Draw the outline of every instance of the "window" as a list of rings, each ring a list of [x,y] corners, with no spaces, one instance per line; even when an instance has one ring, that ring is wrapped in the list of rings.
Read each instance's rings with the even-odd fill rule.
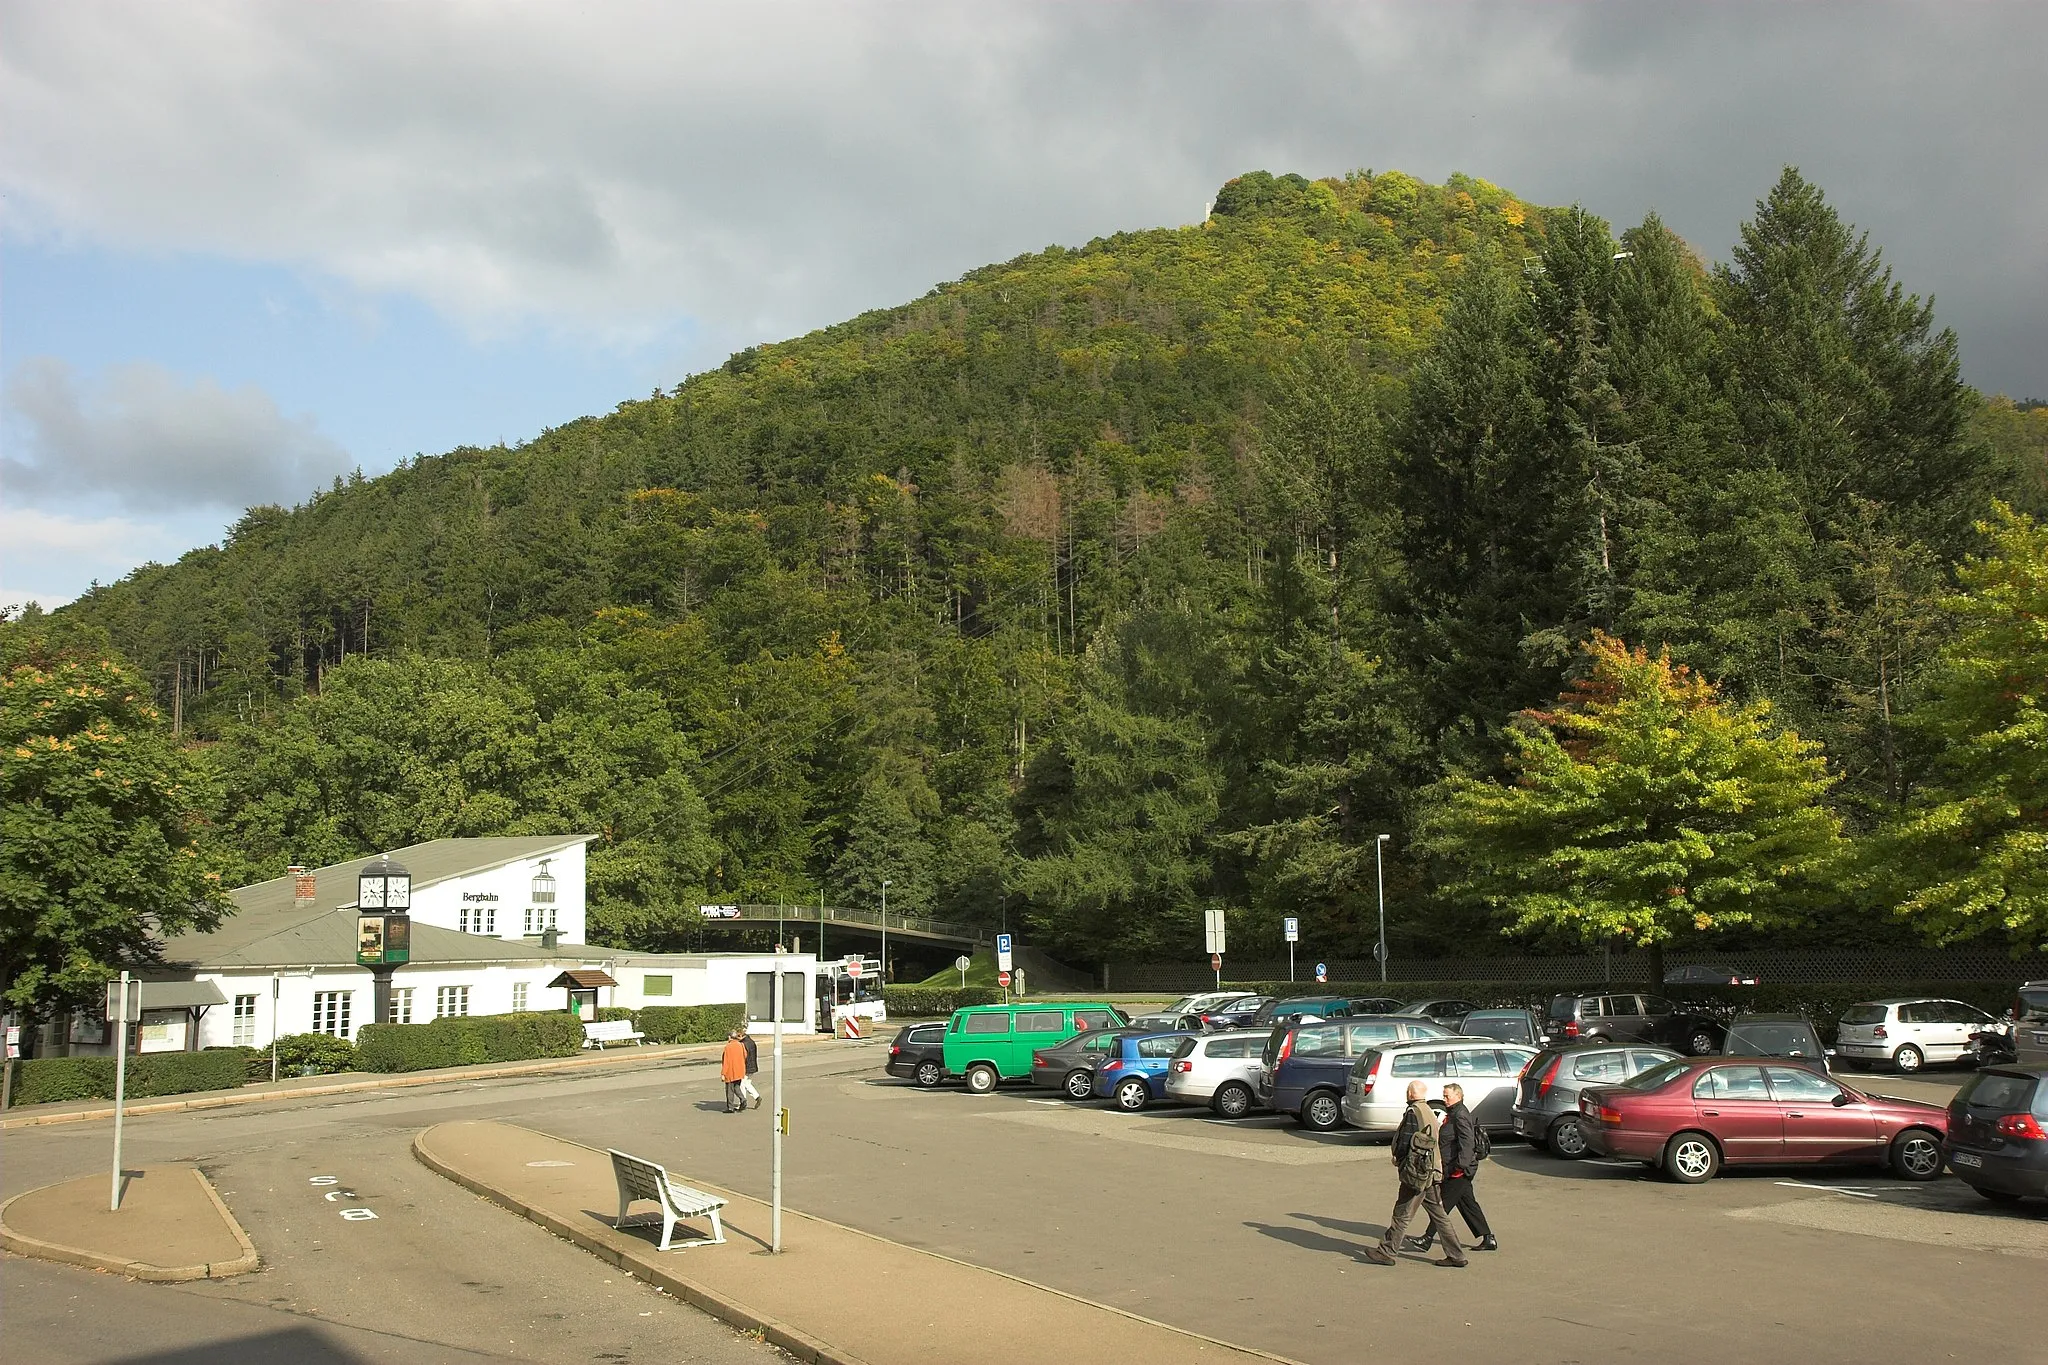
[[[643,995],[649,997],[673,997],[673,974],[655,974],[649,973],[643,975]]]
[[[1702,1074],[1695,1084],[1693,1092],[1695,1098],[1721,1101],[1738,1100],[1768,1101],[1771,1097],[1760,1068],[1752,1066],[1714,1068]]]
[[[1630,1074],[1637,1074],[1675,1060],[1670,1054],[1662,1052],[1632,1049],[1628,1052]]]
[[[1010,1014],[1006,1012],[990,1012],[970,1015],[966,1017],[965,1032],[970,1035],[1003,1035],[1011,1032]]]
[[[1567,995],[1560,995],[1552,998],[1548,1011],[1549,1017],[1554,1020],[1565,1021],[1581,1016],[1581,1002],[1578,997]],[[1585,1009],[1585,1018],[1597,1013],[1592,1000],[1583,1001]]]
[[[1928,1006],[1921,1003],[1900,1005],[1897,1010],[1898,1021],[1903,1024],[1915,1024],[1928,1022]]]
[[[236,1046],[254,1046],[256,1039],[256,1013],[258,996],[252,995],[235,995],[233,1005],[233,1020],[232,1043]]]
[[[1644,1005],[1645,1013],[1652,1016],[1663,1016],[1672,1014],[1674,1010],[1672,1003],[1668,1000],[1658,997],[1644,997]]]
[[[1374,1044],[1392,1040],[1406,1036],[1403,1026],[1397,1023],[1376,1021],[1350,1024],[1346,1027],[1351,1049],[1356,1053]]]
[[[528,906],[524,913],[524,934],[538,934],[557,927],[557,911],[553,905],[546,906]]]
[[[1082,1010],[1075,1012],[1074,1019],[1077,1030],[1090,1030],[1110,1027],[1115,1021],[1107,1010]]]
[[[1765,1071],[1771,1092],[1777,1100],[1829,1104],[1842,1092],[1839,1087],[1815,1074],[1796,1067],[1766,1067]]]
[[[1953,1001],[1945,1001],[1940,1003],[1945,1012],[1945,1021],[1949,1023],[1977,1026],[1990,1022],[1990,1017],[1975,1007],[1963,1002]]]
[[[1637,997],[1630,995],[1617,995],[1603,998],[1603,1017],[1640,1017],[1642,1012]]]
[[[1499,1056],[1495,1050],[1489,1049],[1459,1049],[1448,1054],[1446,1074],[1455,1077],[1494,1077],[1502,1074]]]
[[[1118,1039],[1114,1034],[1103,1033],[1087,1039],[1083,1045],[1084,1051],[1109,1052],[1115,1049]]]
[[[513,983],[511,997],[512,1011],[517,1012],[523,1012],[529,1009],[529,983],[522,981]]]
[[[1170,1036],[1142,1038],[1137,1042],[1137,1055],[1144,1058],[1172,1058],[1183,1040]]]
[[[2018,1019],[2027,1022],[2048,1022],[2048,987],[2029,987],[2021,987],[2018,993],[2016,1013]]]
[[[1065,1017],[1061,1011],[1034,1011],[1017,1014],[1017,1033],[1065,1033]]]
[[[346,1039],[352,1037],[352,992],[340,991],[314,993],[312,1032]]]
[[[1262,1041],[1253,1034],[1244,1037],[1217,1039],[1210,1042],[1206,1047],[1205,1056],[1213,1058],[1247,1058],[1253,1055],[1253,1047]]]
[[[458,912],[458,927],[460,932],[495,936],[495,905],[491,904],[463,905]]]
[[[1443,1054],[1436,1052],[1418,1052],[1416,1053],[1396,1054],[1392,1059],[1388,1075],[1397,1078],[1435,1077],[1442,1074]]]
[[[409,1024],[413,1022],[414,987],[394,988],[391,994],[391,1017],[387,1022],[395,1024]]]
[[[1844,1025],[1863,1026],[1885,1023],[1888,1017],[1888,1008],[1881,1004],[1858,1004],[1850,1007],[1842,1014],[1840,1021]]]
[[[1344,1025],[1315,1025],[1297,1029],[1292,1056],[1302,1058],[1319,1058],[1340,1057],[1345,1054],[1344,1039]]]
[[[1615,1052],[1597,1052],[1576,1056],[1573,1060],[1572,1076],[1574,1080],[1598,1084],[1614,1084],[1626,1079],[1627,1071],[1623,1053]]]
[[[468,1016],[469,1012],[469,987],[465,985],[452,986],[441,986],[436,988],[436,1018]]]

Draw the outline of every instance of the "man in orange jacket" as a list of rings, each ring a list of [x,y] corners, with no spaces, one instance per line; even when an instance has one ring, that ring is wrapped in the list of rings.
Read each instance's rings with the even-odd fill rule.
[[[739,1112],[745,1108],[743,1085],[747,1073],[745,1049],[738,1030],[730,1032],[722,1054],[721,1073],[725,1086],[727,1112]]]

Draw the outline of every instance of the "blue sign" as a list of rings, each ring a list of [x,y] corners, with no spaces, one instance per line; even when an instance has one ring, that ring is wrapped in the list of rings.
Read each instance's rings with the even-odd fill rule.
[[[1008,972],[1012,970],[1012,936],[1007,933],[999,933],[996,937],[996,950],[998,972]]]
[[[1323,962],[1317,962],[1315,971],[1316,973],[1316,978],[1319,983],[1327,981],[1327,965]]]
[[[999,933],[996,937],[996,949],[998,953],[1005,954],[1012,952],[1012,936],[1006,933]]]

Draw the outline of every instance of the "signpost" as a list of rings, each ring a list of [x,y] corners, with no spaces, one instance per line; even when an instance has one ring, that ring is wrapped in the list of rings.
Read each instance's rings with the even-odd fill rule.
[[[787,1113],[783,1103],[783,1032],[785,975],[779,961],[772,970],[771,1009],[773,1017],[773,1074],[774,1126],[772,1137],[772,1195],[771,1252],[779,1253],[782,1249],[782,1140],[787,1131]]]
[[[965,989],[967,973],[971,965],[971,958],[966,955],[960,955],[956,959],[954,964],[961,977],[961,987]]]
[[[131,1023],[139,1023],[141,1018],[141,982],[131,980],[129,971],[122,970],[118,982],[108,982],[105,1013],[109,1022],[117,1031],[117,1068],[114,1123],[113,1162],[110,1211],[119,1211],[122,1192],[122,1149],[128,1028]]]
[[[1204,911],[1206,948],[1211,957],[1212,970],[1216,973],[1216,986],[1220,991],[1220,976],[1221,958],[1226,949],[1226,934],[1225,911],[1220,907],[1211,907]]]
[[[1284,938],[1288,946],[1289,966],[1289,980],[1291,984],[1295,979],[1295,947],[1299,937],[1299,922],[1296,916],[1283,917]]]
[[[1008,971],[998,971],[998,984],[1003,987],[1006,993],[1011,981],[1011,973]]]
[[[996,938],[996,948],[999,984],[1005,989],[1005,1004],[1009,1003],[1008,989],[1009,983],[1009,974],[1012,969],[1013,938],[1009,933],[997,933]]]
[[[1328,973],[1327,964],[1319,961],[1316,965],[1315,974],[1316,980],[1319,984],[1326,983],[1328,979]]]

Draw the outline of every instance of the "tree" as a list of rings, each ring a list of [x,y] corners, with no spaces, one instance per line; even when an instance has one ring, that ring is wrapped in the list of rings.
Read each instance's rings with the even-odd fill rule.
[[[1508,931],[1598,944],[1620,939],[1653,950],[1652,966],[1660,980],[1663,943],[1740,925],[1783,923],[1793,917],[1842,854],[1839,818],[1824,804],[1831,781],[1819,747],[1773,725],[1768,702],[1732,707],[1702,677],[1601,632],[1587,644],[1589,672],[1548,711],[1524,713],[1510,729],[1507,783],[1457,777],[1445,783],[1425,822],[1423,846],[1451,871],[1454,893],[1481,901],[1500,913]]]
[[[1991,543],[1987,554],[1969,559],[1959,572],[1964,591],[1946,605],[1960,624],[1959,634],[1941,653],[1924,702],[1909,713],[1908,725],[1931,739],[1935,754],[1927,784],[1875,845],[1880,872],[1900,892],[1899,911],[1941,942],[2001,931],[2019,948],[2048,937],[2048,527],[2000,504],[1982,530]]]
[[[143,679],[116,658],[96,632],[31,612],[16,621],[0,620],[0,991],[10,1006],[31,1016],[98,997],[105,981],[121,969],[157,961],[162,937],[216,927],[231,907],[204,812],[214,794],[205,764],[179,747]]]

